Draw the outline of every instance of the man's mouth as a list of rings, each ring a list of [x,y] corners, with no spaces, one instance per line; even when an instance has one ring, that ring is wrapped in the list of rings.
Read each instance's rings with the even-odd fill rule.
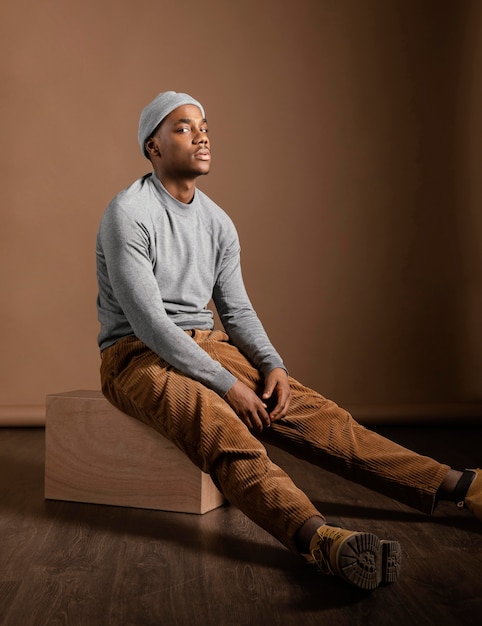
[[[195,152],[195,158],[202,160],[209,160],[210,158],[210,151],[207,149],[202,149]]]

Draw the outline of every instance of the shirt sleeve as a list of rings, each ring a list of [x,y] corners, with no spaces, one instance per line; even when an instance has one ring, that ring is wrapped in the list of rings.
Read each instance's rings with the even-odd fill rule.
[[[264,376],[273,369],[279,367],[286,370],[281,357],[271,343],[266,332],[253,307],[247,294],[241,270],[239,241],[237,235],[231,246],[226,249],[221,269],[217,278],[213,293],[213,300],[224,327],[231,340],[250,360]]]

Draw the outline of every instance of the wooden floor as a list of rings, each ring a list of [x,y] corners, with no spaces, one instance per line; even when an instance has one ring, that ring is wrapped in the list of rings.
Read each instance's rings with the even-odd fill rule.
[[[400,581],[367,594],[321,574],[286,550],[232,507],[223,507],[202,516],[43,500],[44,429],[4,429],[0,429],[0,620],[1,626],[65,626],[221,626],[294,625],[298,626],[411,625],[462,626],[480,624],[482,617],[482,525],[467,512],[458,512],[453,504],[443,503],[431,518],[291,457],[287,453],[270,449],[272,457],[285,468],[331,520],[355,529],[376,531],[380,536],[396,538],[402,543],[404,560]],[[405,445],[459,467],[481,465],[482,426],[462,428],[385,427],[376,429]]]

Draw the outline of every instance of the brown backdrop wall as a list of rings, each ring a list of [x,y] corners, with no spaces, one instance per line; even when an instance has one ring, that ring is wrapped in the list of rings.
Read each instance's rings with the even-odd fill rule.
[[[26,416],[42,417],[45,394],[71,389],[98,388],[98,368],[94,240],[101,213],[113,195],[149,169],[135,142],[140,109],[162,89],[186,90],[204,103],[210,123],[214,154],[212,173],[199,185],[233,217],[242,239],[244,275],[253,303],[293,375],[341,403],[365,407],[420,407],[480,404],[482,339],[481,212],[482,6],[478,1],[404,0],[301,0],[291,3],[274,0],[221,1],[107,0],[3,0],[0,9],[2,223],[0,233],[0,262],[2,353],[0,364],[0,417],[20,421]]]

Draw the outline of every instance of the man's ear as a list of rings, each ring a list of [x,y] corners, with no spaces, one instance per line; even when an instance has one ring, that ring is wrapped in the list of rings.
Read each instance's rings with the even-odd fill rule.
[[[148,153],[150,157],[156,156],[160,156],[160,154],[158,144],[152,136],[146,140],[145,144],[145,149],[147,153]]]

